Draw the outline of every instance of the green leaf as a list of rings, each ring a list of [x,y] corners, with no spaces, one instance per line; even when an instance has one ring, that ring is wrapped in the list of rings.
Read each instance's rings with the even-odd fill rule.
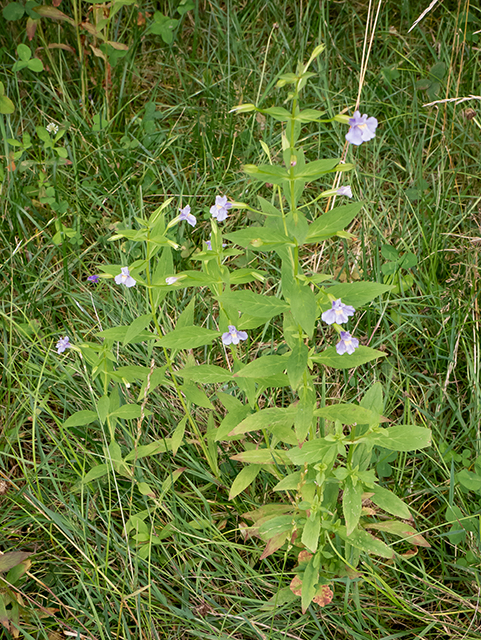
[[[156,345],[172,349],[183,349],[187,350],[210,344],[222,334],[220,332],[207,329],[202,327],[191,326],[175,329],[161,338]]]
[[[4,572],[8,571],[14,567],[18,565],[30,556],[33,552],[10,551],[12,552],[7,552],[0,556],[0,572]]]
[[[234,377],[229,371],[219,366],[213,365],[197,365],[195,366],[190,366],[175,372],[176,375],[191,381],[205,384],[214,383],[222,383],[230,380]]]
[[[431,430],[413,425],[399,425],[384,429],[368,435],[367,439],[369,443],[394,451],[411,451],[425,448],[431,445]]]
[[[140,417],[142,412],[141,406],[136,404],[125,404],[118,409],[109,414],[109,417],[114,417],[122,419],[136,419]],[[149,412],[144,411],[145,414]]]
[[[466,469],[463,469],[458,473],[456,477],[459,483],[468,490],[477,492],[481,491],[481,476],[478,475]]]
[[[290,463],[285,451],[277,450],[263,448],[259,449],[246,451],[231,456],[231,459],[245,463],[260,464],[269,464],[286,465]]]
[[[104,394],[97,402],[97,410],[99,419],[102,425],[105,421],[109,412],[110,400],[108,396]]]
[[[91,469],[84,477],[81,482],[84,484],[100,478],[108,474],[110,469],[110,464],[99,464]]]
[[[379,424],[381,416],[365,408],[355,404],[339,403],[316,409],[315,415],[334,421],[338,420],[343,424]]]
[[[389,490],[380,486],[375,484],[373,489],[369,489],[370,496],[370,500],[376,505],[388,513],[404,519],[410,519],[411,515],[408,507],[402,500]]]
[[[27,45],[20,43],[17,47],[17,53],[19,57],[19,59],[23,61],[27,61],[30,60],[32,54],[31,53],[31,49]]]
[[[310,338],[312,336],[318,312],[318,308],[315,294],[308,285],[296,281],[295,285],[291,287],[290,291],[285,293],[289,298],[291,312],[294,318]]]
[[[446,66],[444,62],[440,61],[433,65],[430,70],[430,74],[439,80],[441,80],[444,78],[446,71]]]
[[[215,441],[220,441],[220,440],[236,438],[236,436],[231,437],[228,434],[250,414],[250,408],[247,404],[235,407],[229,408],[229,412],[224,418],[218,428],[215,435]]]
[[[295,344],[293,349],[287,361],[287,376],[288,374],[290,384],[293,389],[297,389],[297,388],[302,380],[307,367],[308,356],[309,350],[302,340],[298,340]]]
[[[276,165],[255,165],[249,164],[243,166],[244,172],[248,174],[251,178],[267,183],[282,185],[289,180],[289,172],[284,167]]]
[[[24,14],[24,6],[17,2],[10,2],[2,9],[2,14],[5,20],[10,21],[14,21],[18,20],[22,18]]]
[[[242,291],[235,291],[227,292],[216,297],[221,303],[232,307],[241,312],[258,318],[269,319],[282,313],[289,308],[287,303],[273,296],[257,294],[251,291],[244,290]]]
[[[388,354],[365,346],[359,346],[352,355],[346,354],[341,355],[337,354],[335,347],[330,347],[326,349],[320,354],[311,357],[312,361],[337,369],[350,369],[371,361],[380,357],[384,357]]]
[[[343,526],[339,531],[339,535],[353,546],[367,553],[376,555],[384,558],[391,559],[395,556],[394,551],[387,545],[364,530],[355,529],[348,537]]]
[[[276,106],[265,109],[258,109],[258,111],[265,115],[268,115],[272,117],[276,120],[281,122],[285,122],[291,119],[292,115],[288,110],[282,107],[274,107]]]
[[[27,65],[30,70],[36,73],[42,72],[44,68],[43,66],[43,62],[39,59],[35,57],[34,58],[28,61],[28,65]]]
[[[263,356],[251,362],[234,374],[234,378],[256,378],[259,382],[269,377],[283,372],[286,368],[287,364],[287,360],[284,356],[272,355],[270,356]]]
[[[390,291],[394,288],[392,285],[387,285],[374,282],[355,282],[342,284],[326,287],[326,292],[332,295],[337,299],[341,299],[344,304],[351,305],[357,309],[362,306],[370,302],[379,296]],[[325,309],[330,308],[330,302]]]
[[[316,556],[313,556],[309,561],[303,575],[302,580],[301,605],[302,613],[304,614],[311,603],[316,593],[316,588],[319,578],[318,564],[315,565]]]
[[[172,446],[172,451],[175,456],[179,448],[182,443],[184,436],[187,419],[187,416],[184,416],[177,426],[173,433],[171,442]]]
[[[333,462],[337,454],[337,443],[327,441],[323,438],[319,438],[305,443],[300,447],[296,447],[287,451],[287,456],[294,465],[315,464],[321,462],[328,466]]]
[[[343,511],[346,524],[346,532],[348,537],[352,533],[357,526],[361,515],[363,488],[362,484],[359,482],[354,486],[350,478],[348,478],[345,483],[342,501]]]
[[[89,410],[83,410],[75,413],[66,420],[63,426],[66,428],[81,426],[83,426],[91,423],[98,419],[98,416],[96,412]]]
[[[15,109],[14,103],[13,103],[11,99],[4,95],[0,95],[0,114],[7,115],[14,113]]]
[[[321,522],[320,517],[320,513],[316,511],[312,511],[304,526],[301,542],[313,553],[317,551],[319,540],[319,535]]]
[[[195,384],[191,382],[186,380],[183,386],[179,388],[184,394],[188,401],[200,407],[211,409],[213,408],[207,396],[204,391],[198,388]]]
[[[137,365],[127,365],[129,366],[121,367],[117,368],[115,371],[110,373],[111,377],[116,380],[120,381],[126,381],[132,383],[136,380],[144,381],[147,377],[150,371],[148,367]]]
[[[195,296],[193,296],[190,302],[185,308],[177,319],[176,328],[179,329],[183,327],[191,326],[195,325],[194,324]]]
[[[334,235],[340,231],[352,221],[360,211],[364,203],[362,202],[357,202],[337,207],[324,214],[318,218],[310,225],[308,233],[305,240],[305,243],[321,242]]]
[[[138,336],[143,330],[147,328],[152,320],[152,314],[148,313],[138,317],[134,320],[131,323],[128,327],[126,332],[122,339],[124,345],[128,344],[132,340]]]
[[[172,443],[170,438],[166,438],[168,439],[155,441],[146,445],[142,445],[133,450],[126,455],[124,459],[125,462],[139,459],[172,450]]]
[[[267,429],[271,430],[277,426],[291,428],[294,423],[296,407],[292,406],[285,408],[275,407],[261,410],[248,416],[239,423],[228,435],[235,436],[258,430]]]
[[[369,524],[370,529],[378,530],[387,532],[402,538],[411,544],[428,548],[432,547],[431,546],[422,535],[421,535],[411,526],[399,521],[393,520]]]
[[[383,390],[382,385],[379,381],[369,388],[367,392],[364,395],[360,403],[362,407],[371,411],[379,415],[382,415],[384,409]]]
[[[229,494],[229,500],[231,500],[238,495],[248,487],[255,479],[260,471],[262,467],[261,465],[250,464],[242,469],[235,479],[231,487]]]
[[[299,173],[295,172],[295,179],[298,180],[312,181],[332,171],[338,165],[339,161],[338,159],[321,159],[306,164]]]
[[[225,234],[226,239],[245,248],[249,247],[250,249],[257,250],[266,251],[281,247],[290,246],[295,246],[295,242],[288,236],[282,233],[266,227],[252,227],[229,233]]]

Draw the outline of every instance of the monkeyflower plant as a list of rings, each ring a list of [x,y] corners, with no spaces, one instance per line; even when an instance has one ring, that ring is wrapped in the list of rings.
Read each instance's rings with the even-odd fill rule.
[[[393,425],[384,417],[383,389],[379,381],[366,386],[361,402],[337,402],[319,395],[320,381],[337,370],[352,370],[386,354],[362,344],[364,336],[353,329],[357,311],[391,290],[390,285],[364,281],[339,283],[327,264],[325,273],[310,272],[301,258],[321,243],[352,237],[344,230],[361,212],[363,202],[343,203],[323,212],[319,202],[333,196],[354,199],[350,185],[325,190],[326,182],[336,174],[344,177],[354,166],[337,158],[310,159],[299,142],[302,128],[307,123],[330,124],[333,120],[350,127],[345,137],[354,146],[374,138],[378,120],[356,111],[351,119],[344,115],[328,119],[317,109],[300,109],[300,93],[313,73],[308,70],[324,47],[317,47],[306,64],[300,63],[295,73],[282,74],[276,87],[287,87],[291,109],[241,104],[232,110],[241,114],[258,112],[277,121],[282,129],[282,163],[249,164],[242,167],[249,177],[272,190],[269,198],[258,196],[255,202],[239,202],[219,194],[210,207],[210,238],[202,240],[194,259],[199,268],[176,273],[174,255],[179,248],[173,231],[182,220],[194,228],[200,212],[193,201],[179,210],[169,198],[147,218],[136,217],[136,228],[118,230],[111,240],[138,243],[143,256],[129,265],[101,266],[102,278],[112,279],[121,294],[130,296],[142,289],[149,305],[130,325],[108,328],[98,333],[99,341],[77,345],[96,378],[100,377],[104,394],[97,398],[95,411],[82,411],[68,419],[65,426],[96,421],[106,428],[110,442],[104,463],[87,472],[83,482],[91,482],[113,471],[123,476],[152,501],[152,515],[159,508],[155,494],[137,473],[134,462],[145,455],[178,450],[187,429],[194,435],[215,482],[221,487],[230,481],[220,470],[218,442],[229,441],[229,458],[244,465],[230,486],[229,497],[233,501],[250,486],[255,491],[257,476],[272,477],[272,489],[266,502],[243,516],[240,530],[245,537],[257,536],[263,543],[261,559],[280,551],[298,561],[292,583],[282,592],[282,601],[300,599],[303,612],[312,601],[324,606],[331,601],[334,579],[362,577],[358,560],[365,554],[393,560],[397,547],[374,534],[379,531],[415,546],[428,545],[409,523],[411,511],[399,496],[381,483],[370,463],[376,448],[407,452],[429,446],[430,430],[411,424]],[[124,453],[115,438],[118,419],[142,420],[148,413],[148,395],[159,385],[176,395],[185,415],[168,439],[141,445],[139,428],[134,450]],[[118,344],[148,343],[153,359],[151,368],[116,366]],[[276,256],[280,269],[280,280],[272,282],[268,273],[253,267],[237,268],[233,260],[246,251]],[[142,519],[144,538],[134,537],[140,558],[155,554],[156,535],[148,536],[149,511],[144,510],[127,522],[127,531],[135,534]],[[164,310],[163,299],[180,291],[191,299],[173,327]],[[280,350],[259,352],[256,329],[275,323]],[[216,315],[194,324],[195,291],[212,300]],[[128,401],[121,388],[141,380],[137,404]],[[263,224],[245,225],[244,211],[255,212]],[[57,346],[60,354],[69,346],[63,338]],[[307,184],[318,187],[317,196],[306,190]],[[270,149],[261,143],[270,159]]]

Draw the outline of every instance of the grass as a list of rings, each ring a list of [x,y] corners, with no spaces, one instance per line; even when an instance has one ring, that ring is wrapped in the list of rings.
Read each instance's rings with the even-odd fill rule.
[[[183,19],[172,46],[145,32],[134,6],[125,6],[110,26],[113,39],[129,44],[130,54],[113,65],[106,95],[104,62],[90,53],[94,40],[86,35],[83,65],[78,64],[78,35],[69,25],[43,19],[34,41],[47,68],[41,73],[11,71],[17,44],[25,41],[25,20],[0,25],[2,75],[6,93],[16,104],[16,113],[1,117],[6,138],[32,137],[32,147],[7,171],[11,158],[3,157],[0,299],[1,334],[3,350],[0,408],[0,550],[34,551],[28,572],[8,592],[20,606],[18,637],[52,639],[77,632],[87,638],[321,639],[340,638],[479,638],[480,542],[480,495],[463,489],[456,476],[464,468],[472,470],[479,454],[480,394],[478,255],[480,216],[480,118],[465,112],[480,102],[448,103],[427,107],[429,89],[417,88],[438,61],[446,65],[435,100],[479,94],[479,9],[466,2],[446,2],[434,8],[410,34],[408,29],[426,6],[417,2],[385,2],[381,7],[361,99],[361,111],[376,115],[381,123],[374,141],[347,153],[357,161],[352,190],[368,204],[351,230],[355,237],[350,244],[320,247],[318,256],[305,255],[306,263],[382,281],[382,245],[415,253],[418,260],[403,294],[371,306],[360,320],[360,332],[389,354],[385,362],[319,381],[326,397],[357,399],[374,379],[382,380],[387,396],[386,416],[432,428],[433,447],[417,454],[400,454],[383,477],[411,505],[417,528],[432,546],[392,564],[363,558],[364,581],[337,581],[331,606],[306,612],[269,600],[292,579],[292,566],[283,551],[260,561],[261,544],[240,534],[242,515],[270,497],[273,478],[261,474],[253,487],[229,502],[227,489],[241,466],[229,459],[232,443],[219,443],[220,484],[215,480],[195,437],[189,430],[176,455],[158,454],[135,461],[136,469],[157,497],[142,496],[118,473],[84,486],[80,480],[95,463],[103,462],[107,436],[95,428],[62,426],[71,413],[92,407],[92,397],[103,392],[78,359],[56,355],[53,345],[60,335],[81,341],[106,328],[126,324],[147,310],[147,302],[137,290],[124,295],[109,285],[89,286],[85,278],[103,263],[130,262],[138,257],[134,243],[108,242],[113,229],[151,211],[170,195],[205,212],[220,191],[235,199],[253,198],[258,188],[243,175],[240,165],[262,159],[260,140],[279,150],[280,127],[260,118],[230,114],[230,107],[243,101],[266,107],[282,102],[273,86],[279,73],[291,70],[320,40],[328,44],[304,97],[306,107],[323,108],[331,115],[355,107],[368,2],[199,2]],[[141,423],[142,443],[171,436],[183,412],[177,401],[158,388],[150,390],[147,406],[154,415]],[[311,159],[340,152],[341,126],[320,130],[314,124],[305,129],[304,150]],[[39,141],[34,128],[52,120],[69,129],[64,141],[72,164],[63,164]],[[191,252],[205,234],[205,221],[193,231],[181,231],[177,269],[192,268]],[[153,348],[139,342],[119,351],[119,363],[150,367]],[[119,442],[129,452],[139,436],[135,420],[117,424]],[[189,300],[181,293],[164,301],[164,322],[174,322]],[[142,540],[142,517],[148,531],[156,531],[147,559],[139,557],[135,536]],[[139,9],[175,16],[176,2],[145,3]],[[52,243],[57,218],[73,232],[73,242]],[[61,215],[45,201],[45,180],[67,208]],[[212,317],[212,302],[198,296],[195,313],[199,321]],[[258,337],[262,349],[277,348],[275,325]],[[275,286],[277,265],[257,260]],[[199,408],[195,418],[203,430],[208,427],[206,411]],[[134,401],[144,393],[134,384],[124,392]],[[59,6],[69,16],[81,5],[74,2]],[[109,120],[100,131],[94,130],[94,115]],[[45,46],[50,43],[69,44],[76,52]],[[460,508],[455,516],[446,515],[447,506]],[[81,4],[84,18],[92,5]]]

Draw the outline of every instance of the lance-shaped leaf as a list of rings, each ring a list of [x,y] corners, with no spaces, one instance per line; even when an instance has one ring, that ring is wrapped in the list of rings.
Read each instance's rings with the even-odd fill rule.
[[[229,494],[229,500],[231,500],[238,495],[248,487],[255,479],[259,473],[262,467],[261,465],[251,464],[242,469],[235,479],[231,487]]]
[[[312,181],[330,172],[336,168],[339,162],[339,159],[321,159],[306,164],[298,173],[295,169],[294,174],[296,180]],[[351,164],[349,168],[353,168]]]
[[[133,320],[131,324],[128,327],[123,338],[123,344],[126,345],[135,338],[142,332],[147,328],[152,320],[152,314],[148,313],[140,316]]]
[[[304,572],[302,579],[301,606],[303,615],[312,601],[316,594],[316,588],[319,578],[319,564],[314,555],[310,560]]]
[[[75,21],[57,8],[53,6],[36,6],[31,9],[41,17],[45,17],[57,20],[61,20],[67,22],[73,26],[75,26]]]
[[[225,234],[225,236],[228,240],[245,248],[249,247],[251,249],[265,251],[287,246],[295,246],[295,241],[281,232],[269,228],[261,227],[251,227],[246,229],[242,229],[234,232]]]
[[[311,361],[336,369],[350,369],[366,363],[381,357],[385,357],[387,354],[381,351],[364,346],[360,346],[355,350],[353,354],[347,354],[339,355],[337,352],[335,347],[330,347],[326,349],[321,353],[311,357]]]
[[[255,165],[249,164],[243,166],[243,170],[253,179],[272,184],[281,185],[289,179],[289,172],[284,167],[276,165]]]
[[[431,546],[424,537],[420,534],[411,526],[396,520],[390,520],[392,521],[387,521],[369,524],[369,529],[372,529],[387,532],[402,538],[408,542],[416,546],[420,546],[430,548]]]
[[[232,379],[233,375],[227,370],[221,367],[214,365],[198,365],[194,366],[190,366],[175,372],[174,374],[193,382],[199,382],[204,384],[213,383],[222,383]]]
[[[0,555],[0,572],[4,572],[8,571],[14,567],[18,565],[29,557],[33,552],[10,551]]]
[[[281,373],[287,368],[287,360],[284,356],[272,355],[270,356],[263,356],[251,362],[234,374],[234,378],[255,378],[258,383],[268,378]]]
[[[302,379],[307,367],[308,355],[308,347],[299,339],[294,345],[292,352],[291,352],[287,361],[287,373],[291,386],[296,390]]]
[[[346,524],[346,532],[349,537],[357,526],[361,515],[362,507],[362,501],[363,489],[362,484],[358,481],[355,486],[349,477],[347,478],[344,487],[342,502],[344,516]]]
[[[275,427],[282,426],[280,427],[291,428],[294,423],[296,412],[296,407],[292,406],[285,408],[279,408],[275,407],[261,410],[248,416],[229,433],[229,436],[234,436],[258,430],[266,429],[271,430]]]
[[[357,215],[363,206],[363,201],[337,207],[319,217],[311,224],[306,238],[304,243],[321,242],[333,236],[337,233],[345,228]]]
[[[308,464],[313,464],[321,462],[329,466],[334,460],[337,454],[337,443],[327,441],[323,438],[319,438],[305,443],[300,447],[296,447],[291,449],[287,452],[287,456],[293,464],[299,465]]]
[[[220,332],[201,327],[191,326],[187,326],[176,329],[162,337],[155,345],[173,349],[192,349],[212,343],[214,339],[218,338],[221,334]]]
[[[356,529],[348,536],[347,535],[345,527],[340,527],[338,531],[340,537],[349,542],[353,546],[367,553],[376,555],[384,558],[391,559],[395,556],[394,551],[387,545],[364,530]]]
[[[231,459],[246,463],[255,464],[268,464],[289,465],[289,460],[285,451],[263,448],[259,449],[246,451],[230,456]]]
[[[356,309],[370,302],[379,296],[392,290],[395,286],[372,282],[354,282],[352,283],[347,283],[326,287],[326,292],[332,295],[337,299],[342,299],[343,304],[350,305]],[[331,307],[331,301],[326,301],[325,310]]]
[[[320,512],[312,511],[304,526],[301,540],[304,545],[313,553],[317,551],[319,540],[319,535],[321,522],[320,517]]]
[[[289,309],[289,305],[284,301],[273,296],[263,295],[257,294],[252,291],[245,290],[241,291],[235,291],[227,292],[217,297],[218,301],[241,312],[258,318],[269,319],[284,312]]]
[[[382,417],[368,409],[355,404],[339,403],[320,408],[315,411],[315,415],[333,421],[337,420],[344,424],[379,424]]]
[[[384,429],[368,435],[367,439],[371,444],[385,448],[393,451],[406,452],[425,448],[431,445],[431,430],[426,428],[412,425],[399,425]]]
[[[294,318],[308,335],[312,336],[318,312],[316,297],[314,293],[309,286],[297,281],[287,294],[290,300],[290,309]]]
[[[136,460],[145,457],[161,453],[172,450],[172,442],[171,438],[166,438],[165,440],[161,440],[155,441],[146,445],[139,446],[131,451],[125,456],[124,460],[126,461]]]
[[[394,493],[387,489],[378,485],[374,485],[374,488],[369,490],[369,497],[374,504],[388,513],[404,519],[410,519],[411,515],[408,506],[397,496]]]

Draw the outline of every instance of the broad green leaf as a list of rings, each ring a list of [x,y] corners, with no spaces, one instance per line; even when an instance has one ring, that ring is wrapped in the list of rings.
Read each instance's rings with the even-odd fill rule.
[[[14,567],[18,565],[30,556],[33,552],[11,551],[0,555],[0,572],[8,571]]]
[[[231,487],[229,494],[229,500],[231,500],[238,495],[250,485],[255,479],[260,471],[262,467],[261,465],[250,464],[242,469],[235,479]]]
[[[10,2],[2,9],[2,14],[5,20],[10,21],[14,21],[18,20],[22,18],[25,10],[23,5],[17,2]]]
[[[0,114],[7,115],[15,112],[15,108],[14,104],[11,99],[4,95],[0,95]]]
[[[248,404],[230,408],[228,413],[224,418],[218,428],[215,435],[215,441],[236,438],[237,436],[230,437],[229,433],[249,415],[251,410]]]
[[[374,504],[388,513],[404,519],[410,519],[411,515],[408,506],[397,496],[394,493],[387,489],[375,484],[373,489],[369,489],[370,499]]]
[[[367,392],[364,395],[360,403],[362,407],[371,411],[377,414],[382,415],[384,409],[383,390],[382,385],[379,381],[369,388]]]
[[[274,491],[297,490],[301,480],[301,472],[297,471],[287,476],[277,483],[273,489]]]
[[[370,302],[377,297],[395,288],[391,285],[382,284],[375,282],[355,282],[353,283],[347,283],[326,287],[326,292],[332,295],[337,299],[341,299],[344,304],[351,305],[356,309]],[[330,303],[326,305],[326,309],[331,307]]]
[[[412,425],[399,425],[391,427],[372,433],[367,436],[368,441],[374,445],[382,447],[393,451],[405,452],[425,448],[431,445],[431,430],[429,429]]]
[[[140,417],[142,412],[141,406],[136,404],[125,404],[118,409],[109,414],[109,417],[116,417],[122,419],[135,419]],[[145,415],[146,414],[151,412],[144,411]]]
[[[29,60],[27,65],[30,70],[36,73],[42,72],[44,68],[43,66],[43,62],[38,58],[34,57],[33,59]],[[66,152],[64,157],[67,157],[68,154],[66,150],[65,150],[61,148],[62,152]],[[59,149],[57,146],[55,150]],[[59,153],[60,157],[62,154]]]
[[[66,420],[63,426],[66,428],[72,427],[83,426],[91,423],[98,419],[98,416],[96,412],[89,410],[83,410],[75,413]]]
[[[230,306],[243,313],[260,318],[269,319],[282,313],[289,308],[288,303],[273,296],[257,294],[251,291],[244,290],[242,291],[234,291],[228,292],[216,297],[221,303]]]
[[[339,535],[353,546],[367,553],[376,555],[384,558],[391,559],[395,556],[394,552],[390,547],[380,540],[371,535],[367,531],[356,529],[348,536],[347,535],[344,527],[341,527],[339,531]]]
[[[308,122],[314,122],[319,120],[325,113],[314,109],[306,109],[299,112],[295,117],[296,120],[303,123]]]
[[[272,117],[276,120],[281,122],[285,122],[291,119],[292,115],[288,110],[282,107],[272,107],[265,109],[257,109],[265,115],[268,115]]]
[[[220,332],[201,327],[193,326],[189,326],[176,329],[162,337],[155,345],[173,349],[183,349],[187,350],[210,344],[222,334]]]
[[[287,295],[290,299],[290,308],[292,315],[306,333],[311,337],[313,333],[318,311],[316,296],[308,285],[296,281],[295,285],[291,288]]]
[[[361,483],[357,482],[355,486],[353,484],[349,477],[344,484],[343,498],[342,499],[343,512],[346,524],[346,532],[349,537],[357,526],[361,515],[362,505],[362,500],[363,488]]]
[[[19,57],[19,59],[23,61],[27,61],[30,60],[32,54],[31,53],[31,48],[26,45],[22,43],[19,43],[17,47],[17,53]]]
[[[303,442],[306,438],[313,421],[314,411],[316,404],[316,394],[313,388],[309,386],[303,386],[298,391],[299,397],[299,401],[297,405],[297,411],[295,419],[295,431],[299,442]]]
[[[459,483],[468,490],[477,492],[481,491],[481,476],[478,475],[466,469],[462,469],[456,476]]]
[[[293,406],[285,408],[279,408],[275,407],[261,410],[248,416],[233,429],[228,435],[232,436],[246,433],[258,430],[266,429],[270,430],[277,426],[291,428],[294,423],[296,408]]]
[[[339,161],[338,159],[320,159],[306,164],[300,172],[294,172],[296,180],[301,179],[309,182],[314,180],[331,171],[338,165]]]
[[[344,229],[356,216],[360,211],[364,203],[361,202],[340,206],[333,209],[319,217],[311,224],[306,238],[305,243],[321,242],[333,236],[338,232]]]
[[[176,328],[179,329],[183,327],[191,326],[195,325],[194,324],[195,296],[194,295],[189,303],[182,312],[179,317],[176,324]]]
[[[314,554],[317,550],[319,541],[320,523],[321,525],[320,516],[320,512],[316,511],[312,511],[304,526],[301,540],[304,545]]]
[[[200,389],[192,382],[186,380],[180,389],[184,394],[188,401],[200,407],[211,409],[213,408],[207,396],[204,391]]]
[[[395,520],[387,521],[369,524],[369,529],[384,531],[400,537],[404,539],[411,544],[428,548],[432,547],[427,541],[427,540],[412,527],[402,522]]]
[[[156,455],[168,451],[172,450],[172,443],[170,438],[166,438],[165,440],[161,440],[155,441],[146,445],[142,445],[138,447],[130,452],[125,456],[124,461],[128,461],[140,459],[147,456]]]
[[[272,518],[261,524],[259,528],[259,533],[265,540],[273,537],[291,529],[293,525],[293,515],[281,515]]]
[[[234,378],[254,378],[258,381],[283,372],[287,365],[287,360],[284,356],[272,355],[270,356],[263,356],[251,362],[234,374]]]
[[[297,389],[297,388],[302,380],[307,367],[308,355],[309,351],[307,346],[299,339],[294,345],[294,347],[287,360],[287,373],[291,385],[293,389]]]
[[[102,425],[105,421],[109,412],[110,404],[110,400],[108,396],[104,394],[97,402],[97,410],[99,419]]]
[[[152,314],[148,313],[138,317],[134,320],[132,322],[128,327],[123,338],[123,344],[125,345],[135,338],[145,329],[149,326],[152,319]]]
[[[145,380],[148,375],[150,370],[148,367],[137,365],[130,365],[118,368],[110,374],[112,378],[121,381],[125,380],[130,383],[134,382],[136,380]]]
[[[176,375],[188,380],[205,384],[212,383],[222,383],[232,379],[233,375],[227,370],[221,367],[214,365],[198,365],[196,366],[190,366],[175,372]]]
[[[87,474],[83,477],[82,482],[84,484],[100,478],[108,474],[110,469],[110,464],[99,464],[91,469]]]
[[[291,449],[287,452],[287,456],[293,464],[299,465],[308,464],[313,464],[322,462],[328,466],[333,462],[337,454],[337,446],[336,442],[329,442],[322,438],[319,438],[305,443],[300,447],[296,447]]]
[[[114,327],[104,330],[95,334],[96,336],[101,337],[107,340],[124,341],[127,332],[129,328],[128,326],[120,326]],[[158,338],[155,334],[145,331],[141,331],[136,337],[130,339],[130,344]]]
[[[286,465],[290,463],[285,451],[262,448],[260,449],[245,451],[232,456],[230,458],[244,463],[261,464],[271,464]]]
[[[311,603],[316,593],[316,588],[319,578],[319,573],[318,564],[314,564],[316,559],[314,555],[309,561],[304,572],[302,579],[301,606],[302,613],[304,614]]]
[[[264,227],[248,227],[250,228],[240,230],[230,233],[225,234],[226,239],[245,248],[249,248],[255,250],[268,251],[280,247],[295,246],[295,242],[288,236],[272,229]]]
[[[243,170],[253,179],[272,184],[281,185],[289,179],[289,172],[284,167],[276,165],[255,165],[249,164],[243,166]]]
[[[364,346],[359,346],[352,355],[348,354],[338,355],[335,347],[330,347],[326,349],[321,353],[311,357],[311,361],[336,369],[350,369],[366,363],[381,357],[385,357],[387,354],[381,351]]]
[[[360,424],[379,424],[381,416],[359,405],[339,403],[320,408],[315,411],[315,415],[334,421],[338,420],[343,424],[351,424],[355,423]]]

